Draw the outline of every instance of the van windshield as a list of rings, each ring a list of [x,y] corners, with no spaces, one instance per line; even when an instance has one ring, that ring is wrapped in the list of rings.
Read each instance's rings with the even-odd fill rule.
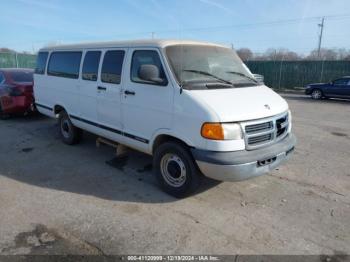
[[[198,45],[174,45],[166,48],[166,54],[173,72],[180,86],[186,89],[212,89],[257,86],[257,82],[246,68],[242,61],[234,51],[228,48],[214,46]]]

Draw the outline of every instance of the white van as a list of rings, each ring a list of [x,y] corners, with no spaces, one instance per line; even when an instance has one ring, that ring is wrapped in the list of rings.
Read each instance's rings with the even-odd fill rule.
[[[202,174],[208,177],[223,181],[239,181],[264,174],[274,169],[287,159],[294,148],[296,140],[291,131],[291,114],[285,100],[266,86],[260,84],[253,78],[235,52],[228,48],[214,44],[188,41],[154,40],[111,42],[58,46],[41,49],[38,55],[34,88],[36,106],[42,114],[58,118],[60,131],[64,143],[71,144],[78,143],[84,130],[153,156],[155,173],[163,189],[176,197],[183,197],[195,191],[199,185]]]

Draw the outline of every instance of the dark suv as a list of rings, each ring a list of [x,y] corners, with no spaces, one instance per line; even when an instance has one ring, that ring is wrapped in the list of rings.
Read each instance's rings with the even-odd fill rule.
[[[330,82],[331,83],[325,83],[311,84],[306,87],[305,94],[307,95],[311,95],[312,99],[331,98],[329,97],[336,98],[350,98],[350,76],[347,76],[340,78]]]

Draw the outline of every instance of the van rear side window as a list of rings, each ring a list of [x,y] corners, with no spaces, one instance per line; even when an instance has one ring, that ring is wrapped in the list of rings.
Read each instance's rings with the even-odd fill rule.
[[[103,66],[102,65],[101,81],[107,83],[120,84],[121,80],[122,67],[125,53],[124,51],[107,51],[104,57]]]
[[[85,80],[93,81],[97,81],[98,75],[98,71],[101,53],[100,51],[88,51],[85,56],[83,65],[82,74],[82,79]]]
[[[48,56],[48,52],[39,52],[36,63],[35,74],[45,74],[46,65]]]
[[[53,52],[50,57],[48,68],[48,75],[50,75],[60,77],[77,79],[79,76],[80,64],[81,60],[82,52]]]

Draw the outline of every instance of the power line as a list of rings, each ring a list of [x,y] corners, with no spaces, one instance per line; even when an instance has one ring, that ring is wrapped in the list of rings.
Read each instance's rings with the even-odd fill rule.
[[[320,19],[327,18],[327,20],[329,20],[350,19],[350,14],[339,14],[339,15],[317,16],[310,17],[306,17],[291,19],[283,19],[265,22],[250,23],[244,24],[227,25],[217,26],[189,28],[185,28],[181,29],[181,32],[206,31],[211,30],[226,29],[242,27],[242,28],[246,27],[269,26],[276,26],[292,24],[302,22],[312,22]],[[158,30],[154,32],[161,33],[172,33],[179,32],[179,30],[177,29],[171,29],[167,30]],[[137,34],[148,34],[153,32],[141,32],[139,33],[134,33]]]

